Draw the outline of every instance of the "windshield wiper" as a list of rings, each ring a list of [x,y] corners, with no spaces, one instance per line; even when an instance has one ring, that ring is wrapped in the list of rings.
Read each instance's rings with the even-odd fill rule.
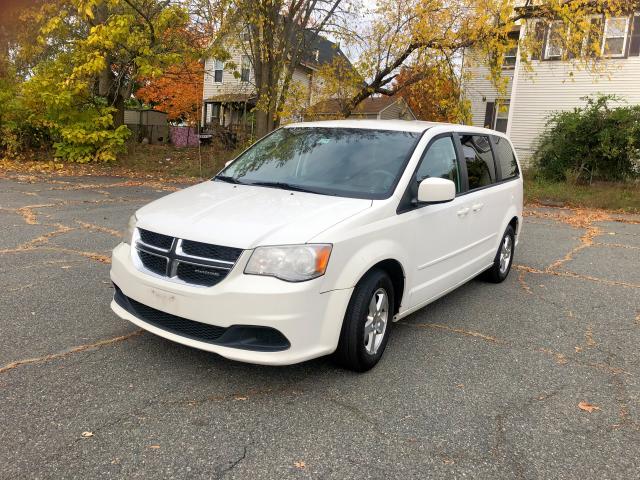
[[[244,184],[244,183],[235,178],[230,176],[220,175],[216,175],[213,180],[218,180],[229,183],[236,184]]]
[[[301,192],[310,193],[318,193],[320,192],[297,185],[291,184],[284,182],[277,182],[261,181],[253,182],[249,185],[269,187]]]

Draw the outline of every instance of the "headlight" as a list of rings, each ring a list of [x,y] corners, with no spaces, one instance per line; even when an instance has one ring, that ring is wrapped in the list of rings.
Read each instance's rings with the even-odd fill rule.
[[[306,281],[323,275],[327,267],[332,248],[330,244],[307,244],[303,245],[272,246],[256,248],[252,254],[244,271],[247,274],[271,276],[287,281],[294,282]]]
[[[136,227],[137,219],[136,215],[134,213],[129,219],[126,228],[122,234],[122,241],[127,244],[131,243],[134,231]]]

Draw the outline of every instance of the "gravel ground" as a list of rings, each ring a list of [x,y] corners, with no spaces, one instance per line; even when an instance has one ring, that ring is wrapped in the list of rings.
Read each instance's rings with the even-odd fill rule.
[[[279,368],[236,363],[143,333],[110,311],[109,256],[129,215],[138,207],[177,188],[171,185],[118,178],[6,176],[0,180],[0,433],[0,478],[337,478],[541,478],[640,478],[640,219],[555,209],[528,210],[512,274],[497,286],[475,280],[395,325],[383,360],[374,370],[360,375],[338,369],[327,358]]]

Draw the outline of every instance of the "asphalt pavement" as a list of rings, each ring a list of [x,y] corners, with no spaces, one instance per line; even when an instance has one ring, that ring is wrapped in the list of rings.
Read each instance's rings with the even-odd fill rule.
[[[640,217],[552,208],[529,208],[512,273],[500,286],[474,280],[395,325],[383,359],[375,369],[362,375],[342,370],[325,358],[287,367],[267,367],[237,363],[141,332],[109,310],[113,290],[109,278],[109,257],[130,214],[144,204],[181,186],[135,179],[4,174],[0,188],[0,478],[195,478],[278,479],[282,478],[375,479],[402,478],[637,479],[640,472]]]

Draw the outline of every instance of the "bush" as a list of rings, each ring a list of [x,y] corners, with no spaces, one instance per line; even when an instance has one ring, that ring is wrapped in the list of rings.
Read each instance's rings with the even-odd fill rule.
[[[539,175],[549,180],[574,181],[586,181],[590,183],[594,180],[622,181],[640,177],[640,105],[610,108],[609,103],[620,100],[614,96],[600,96],[596,97],[585,97],[586,107],[564,112],[556,112],[549,117],[546,130],[541,136],[533,160]]]

